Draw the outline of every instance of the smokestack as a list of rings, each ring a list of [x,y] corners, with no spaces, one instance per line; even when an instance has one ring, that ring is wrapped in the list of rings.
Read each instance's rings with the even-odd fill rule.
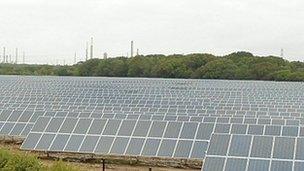
[[[12,63],[12,57],[11,59],[12,55],[10,53],[9,57],[9,61],[7,62]]]
[[[131,57],[133,57],[133,53],[134,43],[135,42],[131,41]]]
[[[104,55],[104,59],[107,59],[108,57],[108,55],[105,51]]]
[[[91,41],[90,52],[90,59],[94,58],[93,57],[93,37],[91,37]]]
[[[23,64],[25,64],[25,52],[23,52]]]
[[[16,56],[15,60],[15,64],[19,63],[18,62],[18,48],[16,48],[16,52],[15,56],[16,54],[15,58]]]
[[[77,61],[76,60],[76,53],[75,51],[74,58],[74,63],[75,65]]]
[[[5,63],[6,59],[6,49],[7,48],[3,47],[3,63]]]
[[[87,62],[88,58],[88,42],[86,42],[86,59],[85,59]]]
[[[139,49],[137,49],[137,51],[136,55],[139,56]]]

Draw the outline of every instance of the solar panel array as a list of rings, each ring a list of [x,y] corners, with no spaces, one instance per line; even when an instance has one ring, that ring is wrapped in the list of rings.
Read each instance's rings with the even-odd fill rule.
[[[224,167],[228,171],[230,161],[235,162],[236,156],[213,155],[208,154],[212,145],[212,138],[219,134],[226,134],[233,137],[237,135],[243,137],[284,137],[300,139],[304,136],[303,120],[304,112],[304,88],[303,83],[287,82],[243,81],[207,80],[158,79],[116,78],[89,78],[67,77],[32,77],[0,76],[0,135],[26,138],[21,148],[28,150],[84,153],[143,156],[197,159],[206,159],[204,167],[211,167],[213,162],[224,159]],[[246,156],[246,170],[250,164],[251,156]],[[269,160],[272,167],[272,158],[259,158],[260,161]],[[293,166],[298,165],[298,161],[292,160]],[[143,131],[141,135],[135,134],[137,130]],[[146,127],[141,128],[143,122]]]

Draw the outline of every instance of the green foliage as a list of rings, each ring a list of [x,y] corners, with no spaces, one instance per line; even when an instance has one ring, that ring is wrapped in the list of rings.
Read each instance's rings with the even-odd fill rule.
[[[128,74],[126,74],[130,77],[149,77],[153,67],[156,62],[156,59],[151,57],[137,56],[135,57],[130,59],[129,61],[128,70]]]
[[[304,62],[290,62],[278,57],[271,56],[263,57],[254,56],[254,55],[248,52],[237,52],[221,57],[217,57],[210,54],[194,54],[182,55],[178,54],[166,56],[164,55],[156,55],[138,56],[131,58],[122,57],[105,59],[93,59],[70,66],[29,65],[22,65],[0,64],[0,75],[47,75],[70,76],[97,76],[120,77],[149,77],[172,78],[186,78],[209,79],[228,79],[251,80],[264,80],[287,81],[304,81]]]
[[[128,70],[127,59],[125,58],[116,58],[114,59],[110,59],[102,60],[98,61],[97,65],[91,68],[91,71],[94,72],[90,75],[88,76],[102,76],[119,77],[123,77],[127,76]]]
[[[232,60],[222,58],[224,59],[215,60],[208,63],[204,66],[201,67],[198,71],[198,78],[215,79],[235,79],[235,74],[237,67],[233,62]]]
[[[40,161],[34,156],[28,155],[22,153],[18,153],[11,156],[11,157],[6,164],[3,170],[16,171],[39,171],[42,169],[42,165]]]
[[[69,74],[67,68],[63,67],[61,67],[56,70],[55,71],[55,75],[62,76],[68,76]]]
[[[11,154],[6,150],[2,149],[0,149],[0,170],[1,170],[6,166],[8,162],[11,158]]]
[[[277,81],[286,81],[290,80],[290,75],[292,74],[291,71],[287,70],[282,70],[275,72],[271,75],[272,79],[276,80]]]
[[[78,72],[77,72],[79,76],[92,76],[94,73],[94,68],[96,68],[99,62],[99,60],[97,59],[93,59],[89,60],[82,64],[77,65],[76,67],[78,68]]]
[[[8,150],[4,149],[0,149],[0,170],[3,171],[80,171],[80,169],[76,167],[70,165],[60,160],[55,162],[55,163],[50,166],[43,166],[42,162],[34,156],[19,152],[15,153],[13,153]]]
[[[293,81],[303,81],[304,79],[304,72],[302,71],[303,72],[297,71],[299,72],[294,72],[289,75],[288,80]]]

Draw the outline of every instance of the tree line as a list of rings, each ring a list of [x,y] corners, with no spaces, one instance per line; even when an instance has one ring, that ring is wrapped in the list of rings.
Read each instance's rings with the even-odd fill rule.
[[[167,56],[163,55],[154,55],[138,56],[131,58],[122,57],[103,59],[93,59],[70,66],[35,65],[23,65],[1,64],[0,67],[0,75],[46,75],[69,76],[96,76],[119,77],[146,77],[169,78],[181,78],[204,79],[223,79],[246,80],[263,80],[286,81],[304,81],[304,62],[295,61],[291,62],[278,57],[272,56],[263,57],[255,56],[247,52],[237,52],[224,56],[216,56],[209,54],[192,54],[184,55],[176,54]]]

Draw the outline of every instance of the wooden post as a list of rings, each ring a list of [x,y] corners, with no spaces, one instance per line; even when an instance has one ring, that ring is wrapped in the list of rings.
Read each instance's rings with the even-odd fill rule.
[[[105,159],[102,159],[102,170],[105,171]]]

